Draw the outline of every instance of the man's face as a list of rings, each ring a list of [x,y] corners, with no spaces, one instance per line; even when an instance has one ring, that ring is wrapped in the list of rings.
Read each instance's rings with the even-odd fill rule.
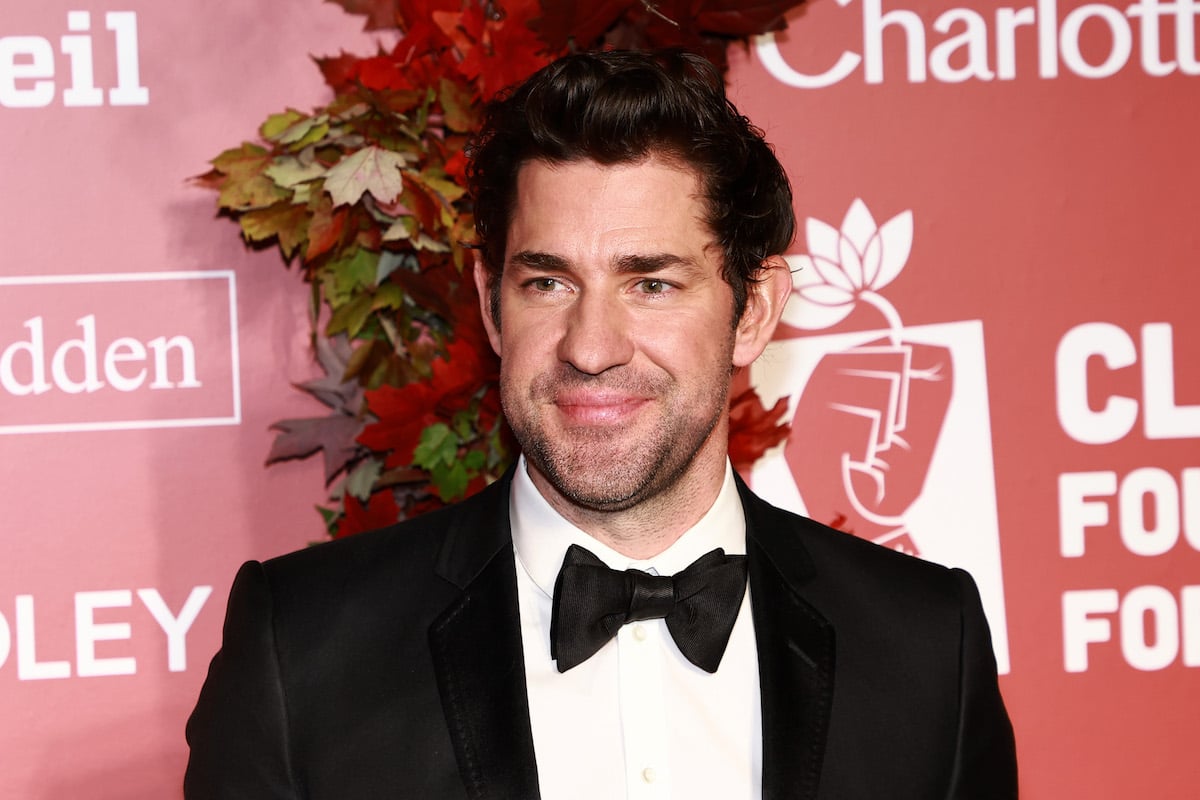
[[[535,160],[521,168],[500,287],[500,328],[487,318],[489,333],[502,362],[501,387],[504,410],[532,468],[534,481],[573,505],[596,511],[621,511],[659,494],[698,470],[723,472],[727,443],[727,394],[733,365],[754,359],[734,328],[732,291],[721,275],[720,250],[702,219],[705,210],[696,174],[667,161],[652,158],[640,163],[605,166],[589,161],[553,165]]]

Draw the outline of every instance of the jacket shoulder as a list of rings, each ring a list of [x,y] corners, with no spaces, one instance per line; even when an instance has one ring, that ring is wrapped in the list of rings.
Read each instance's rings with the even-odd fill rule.
[[[262,565],[264,575],[276,593],[292,587],[307,594],[319,587],[343,589],[351,585],[369,585],[374,580],[394,583],[413,576],[448,575],[453,580],[454,567],[478,553],[480,559],[489,557],[511,539],[507,515],[508,479],[490,485],[478,494],[451,506],[382,528],[315,545],[267,560]]]
[[[878,583],[882,586],[907,585],[940,586],[957,595],[950,568],[888,548],[846,532],[840,531],[803,516],[772,505],[746,488],[742,496],[748,524],[748,535],[762,546],[769,559],[783,569],[791,569],[798,580],[814,577],[847,579],[858,585]]]

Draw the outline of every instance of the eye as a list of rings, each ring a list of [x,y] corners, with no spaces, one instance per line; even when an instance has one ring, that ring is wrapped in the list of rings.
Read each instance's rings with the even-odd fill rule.
[[[541,277],[530,280],[527,285],[539,292],[553,292],[562,289],[562,284],[557,279],[548,277]]]
[[[639,281],[639,288],[645,294],[661,294],[668,290],[669,284],[661,280],[653,279],[646,279]]]

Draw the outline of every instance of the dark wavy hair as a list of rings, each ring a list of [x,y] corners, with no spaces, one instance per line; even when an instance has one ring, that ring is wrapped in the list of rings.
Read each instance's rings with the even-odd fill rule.
[[[793,240],[795,222],[790,184],[781,165],[760,131],[727,100],[722,74],[704,58],[675,49],[652,52],[618,51],[577,53],[559,59],[494,99],[485,109],[484,125],[469,147],[468,187],[474,199],[476,231],[484,265],[490,274],[492,315],[498,320],[499,288],[520,167],[533,160],[560,163],[588,160],[607,165],[639,162],[653,155],[675,160],[697,171],[707,207],[706,222],[723,254],[723,276],[734,292],[734,322],[740,319],[745,307],[748,283],[756,280],[766,257],[783,253]]]

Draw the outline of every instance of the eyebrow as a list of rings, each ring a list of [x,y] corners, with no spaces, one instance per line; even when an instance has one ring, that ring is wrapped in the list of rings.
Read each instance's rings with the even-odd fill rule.
[[[671,267],[681,267],[689,271],[699,271],[699,267],[693,259],[670,253],[659,253],[643,255],[639,254],[621,256],[615,260],[615,265],[618,272],[632,274],[652,274]]]
[[[694,259],[670,253],[656,253],[654,254],[631,254],[618,257],[613,261],[616,271],[623,274],[652,274],[671,267],[681,267],[689,271],[700,271]],[[509,260],[510,265],[541,271],[570,271],[570,263],[563,257],[549,253],[537,251],[519,251],[511,256]]]
[[[520,251],[509,257],[509,265],[528,268],[540,271],[565,271],[569,269],[569,265],[566,259],[549,253],[534,251]]]

